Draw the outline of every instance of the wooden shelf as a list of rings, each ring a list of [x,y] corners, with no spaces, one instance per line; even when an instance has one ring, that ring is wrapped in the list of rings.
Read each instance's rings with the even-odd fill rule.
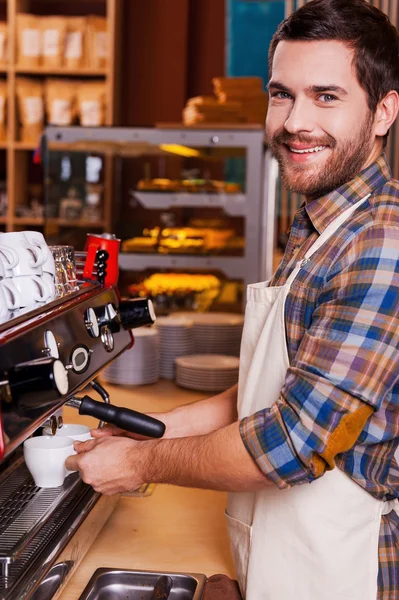
[[[94,228],[98,229],[99,228],[103,229],[106,225],[105,221],[97,221],[99,222],[88,221],[80,219],[75,221],[66,219],[54,218],[46,218],[46,223],[50,225],[57,225],[61,227],[80,228],[94,229]]]
[[[19,225],[32,225],[41,226],[45,223],[43,218],[27,217],[14,217],[13,220],[14,224]]]
[[[0,66],[0,78],[7,79],[7,141],[0,143],[0,148],[6,152],[8,209],[6,215],[0,219],[0,224],[4,225],[7,232],[27,226],[33,228],[51,223],[54,227],[87,228],[99,231],[112,230],[113,168],[112,158],[105,157],[104,166],[104,217],[98,224],[85,221],[72,222],[68,220],[52,219],[37,219],[30,217],[17,217],[18,207],[27,203],[29,183],[37,176],[31,173],[32,153],[40,147],[40,139],[30,142],[25,142],[18,139],[20,132],[20,122],[17,98],[17,82],[19,77],[30,77],[40,81],[45,77],[75,77],[79,81],[99,79],[104,84],[106,93],[105,116],[105,125],[109,126],[114,125],[118,114],[117,108],[120,100],[119,86],[121,78],[120,70],[121,60],[121,33],[123,22],[122,8],[124,0],[103,0],[109,44],[109,59],[106,68],[97,68],[85,67],[72,69],[67,67],[51,68],[43,66],[31,67],[21,65],[17,52],[17,41],[16,17],[19,12],[28,12],[34,5],[27,0],[0,0],[1,5],[5,2],[8,30],[9,64]],[[53,15],[52,3],[58,2],[57,13],[70,14],[70,3],[79,4],[80,0],[42,0],[46,5],[42,14]],[[93,0],[97,5],[100,0]]]
[[[107,69],[98,69],[88,68],[70,69],[65,67],[55,68],[50,68],[41,66],[31,68],[17,67],[14,68],[10,67],[10,71],[15,73],[18,75],[33,75],[56,76],[62,75],[71,76],[100,77],[105,77],[107,74]]]
[[[28,142],[14,141],[15,142],[10,142],[8,147],[9,147],[16,150],[23,150],[32,151],[36,150],[39,146],[39,143]]]

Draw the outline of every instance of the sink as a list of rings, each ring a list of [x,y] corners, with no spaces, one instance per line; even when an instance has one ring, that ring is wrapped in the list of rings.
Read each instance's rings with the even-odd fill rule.
[[[200,600],[206,579],[206,575],[187,573],[159,572],[127,570],[111,568],[99,568],[93,574],[79,600],[115,600],[151,600],[152,593],[158,579],[162,575],[166,575],[172,578],[173,584],[169,597],[170,600]]]

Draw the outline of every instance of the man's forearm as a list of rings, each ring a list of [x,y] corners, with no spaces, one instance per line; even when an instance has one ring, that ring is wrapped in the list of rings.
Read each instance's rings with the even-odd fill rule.
[[[140,448],[135,451],[132,462],[137,467],[137,461],[143,461],[143,475],[149,482],[160,483],[167,483],[181,486],[220,490],[221,491],[255,491],[260,490],[271,483],[262,473],[247,451],[242,441],[239,430],[239,422],[235,423],[206,435],[186,438],[153,440],[140,443]]]
[[[194,403],[177,408],[165,414],[159,415],[159,418],[165,422],[166,428],[164,439],[186,437],[204,435],[237,421],[237,392],[238,386],[236,385],[219,395]]]

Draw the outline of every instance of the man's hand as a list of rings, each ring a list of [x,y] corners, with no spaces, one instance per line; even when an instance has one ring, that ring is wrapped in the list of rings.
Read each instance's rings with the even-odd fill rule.
[[[110,434],[99,439],[82,442],[75,442],[74,447],[78,454],[68,457],[65,464],[66,468],[70,470],[78,470],[83,481],[92,486],[95,491],[108,495],[113,495],[119,493],[136,490],[146,481],[142,478],[146,468],[144,457],[147,453],[139,451],[140,442],[124,437],[117,437]]]
[[[257,466],[245,448],[239,432],[239,423],[237,422],[207,435],[182,438],[138,441],[124,437],[108,436],[81,443],[75,442],[76,455],[67,458],[66,468],[80,471],[82,479],[97,491],[109,495],[138,489],[143,483],[162,483],[224,491],[258,491],[270,483]]]

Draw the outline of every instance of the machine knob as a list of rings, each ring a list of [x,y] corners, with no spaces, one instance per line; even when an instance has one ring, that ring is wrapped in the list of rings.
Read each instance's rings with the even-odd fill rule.
[[[156,317],[152,301],[149,299],[143,299],[139,298],[139,299],[124,300],[119,303],[119,310],[122,327],[126,330],[128,330],[147,325],[152,324],[156,321]]]
[[[88,308],[85,313],[85,325],[91,337],[97,338],[100,334],[100,326],[95,310],[92,308]]]
[[[52,358],[43,358],[19,364],[11,368],[8,373],[8,382],[11,395],[13,400],[21,402],[25,405],[38,404],[38,398],[40,404],[44,405],[53,401],[67,394],[69,389],[68,375],[66,369],[60,360]]]

